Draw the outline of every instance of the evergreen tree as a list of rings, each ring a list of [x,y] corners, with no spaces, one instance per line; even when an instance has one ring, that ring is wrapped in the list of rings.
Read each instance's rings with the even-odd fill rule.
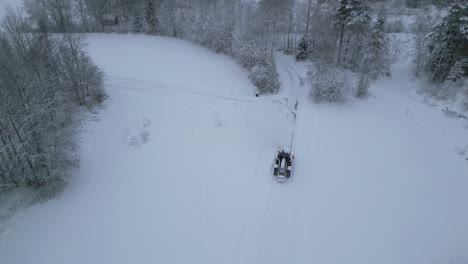
[[[301,61],[305,60],[309,57],[310,53],[310,47],[309,42],[310,44],[310,38],[308,34],[305,34],[301,39],[298,48],[298,52],[296,56],[296,60]]]
[[[136,9],[134,14],[133,21],[133,31],[137,33],[139,33],[143,31],[143,28],[142,19],[139,12]]]
[[[370,22],[371,20],[369,13],[370,9],[365,0],[340,0],[338,8],[335,13],[335,23],[338,28],[340,32],[339,47],[337,60],[337,64],[340,65],[342,58],[343,38],[345,33],[348,29],[353,32],[358,34],[364,30]],[[348,38],[348,45],[350,41],[350,38]]]
[[[145,20],[148,26],[147,31],[149,33],[155,33],[157,32],[158,24],[158,20],[156,16],[153,0],[146,0],[145,16]]]
[[[429,57],[426,66],[428,70],[432,73],[432,81],[439,83],[444,82],[454,67],[458,67],[458,70],[453,69],[453,71],[458,72],[465,77],[468,73],[468,68],[466,64],[466,58],[468,58],[468,4],[466,3],[452,5],[447,16],[445,16],[441,22],[435,26],[429,36],[429,43],[428,47],[429,53]]]
[[[450,71],[446,80],[447,81],[456,82],[460,79],[463,78],[464,75],[466,75],[466,70],[468,67],[468,57],[466,57],[456,62],[453,67],[451,67]]]

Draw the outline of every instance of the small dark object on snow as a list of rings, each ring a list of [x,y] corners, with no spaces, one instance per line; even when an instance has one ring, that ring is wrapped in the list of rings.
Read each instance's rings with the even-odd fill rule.
[[[291,174],[294,157],[291,153],[286,152],[283,150],[279,150],[275,162],[273,171],[273,175],[276,176],[278,181],[283,182],[291,177]]]
[[[255,95],[257,96],[255,97],[259,97],[259,93],[257,91]]]

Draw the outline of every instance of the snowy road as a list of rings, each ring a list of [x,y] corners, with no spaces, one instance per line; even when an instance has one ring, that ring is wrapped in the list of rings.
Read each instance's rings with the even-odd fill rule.
[[[257,98],[245,74],[232,60],[183,41],[159,37],[91,34],[89,39],[91,55],[106,73],[106,85],[110,98],[97,120],[87,124],[82,141],[82,164],[62,198],[31,208],[16,215],[0,234],[0,264],[101,263],[247,263],[401,264],[455,263],[456,258],[467,261],[468,243],[468,164],[450,149],[452,142],[441,136],[439,130],[458,137],[458,143],[466,140],[463,125],[456,120],[447,120],[428,106],[411,100],[392,90],[388,79],[376,84],[373,99],[338,106],[312,105],[307,98],[307,86],[302,86],[307,65],[294,62],[290,57],[279,55],[277,62],[283,89],[279,95]],[[296,165],[294,179],[284,184],[275,183],[270,174],[271,163],[278,145],[289,146],[292,134]],[[396,70],[395,78],[404,78],[405,71]]]

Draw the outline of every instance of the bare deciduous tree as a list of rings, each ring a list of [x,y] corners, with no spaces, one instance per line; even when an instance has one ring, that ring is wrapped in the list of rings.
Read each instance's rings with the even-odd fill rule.
[[[25,33],[29,28],[25,26],[23,16],[10,12],[4,21],[0,36],[0,184],[0,190],[4,191],[17,187],[28,187],[50,191],[58,189],[67,179],[70,170],[76,163],[75,149],[76,113],[80,103],[90,107],[98,104],[104,99],[99,70],[84,53],[78,38],[68,34],[61,40],[46,33],[34,34]],[[79,90],[80,98],[75,97]]]

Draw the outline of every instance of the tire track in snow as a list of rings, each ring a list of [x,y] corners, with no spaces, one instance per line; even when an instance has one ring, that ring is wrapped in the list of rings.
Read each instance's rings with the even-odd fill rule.
[[[242,243],[238,246],[237,260],[233,259],[233,263],[261,263],[267,258],[277,255],[279,260],[287,262],[289,257],[296,251],[294,247],[296,232],[289,232],[287,228],[296,223],[301,206],[302,193],[295,193],[293,181],[277,185],[269,170],[266,174],[263,170],[270,167],[270,159],[258,165],[255,170],[256,179],[248,191],[253,193],[256,189],[255,185],[268,183],[266,187],[262,187],[261,199],[249,204],[245,211],[246,216],[241,238]],[[112,88],[143,93],[162,92],[162,94],[179,93],[204,97],[258,105],[265,107],[278,109],[278,105],[274,100],[279,97],[267,98],[260,98],[264,100],[239,98],[196,91],[193,90],[204,90],[200,87],[194,87],[175,84],[167,84],[159,82],[139,80],[114,76],[108,76],[106,83]],[[293,122],[292,134],[294,132],[296,120],[292,113],[296,115],[298,110],[296,105],[300,80],[300,75],[289,65],[284,60],[281,66],[287,75],[288,92],[286,105],[279,107],[287,109],[288,123]],[[202,208],[202,230],[207,230],[208,226],[208,221],[206,214],[206,179],[201,179],[200,185]],[[201,258],[205,261],[205,255],[209,250],[206,236],[203,231],[201,235],[203,252]],[[277,240],[273,244],[278,246],[277,252],[268,251],[268,247],[271,243],[270,239]],[[268,182],[263,177],[270,172]],[[294,141],[294,136],[291,137],[290,146]]]
[[[297,214],[295,204],[298,204],[300,193],[295,193],[293,187],[293,179],[281,184],[277,183],[272,175],[271,164],[274,158],[271,161],[264,158],[256,168],[254,173],[257,177],[253,185],[262,184],[267,183],[267,187],[262,189],[262,199],[249,206],[249,210],[242,240],[243,242],[239,249],[239,255],[236,263],[267,263],[273,261],[287,262],[291,252],[295,251],[293,247],[294,243],[294,235],[287,231],[287,228],[294,224]],[[300,75],[296,72],[284,62],[281,66],[287,77],[287,83],[286,87],[283,91],[287,93],[285,104],[280,104],[280,109],[286,109],[287,124],[291,129],[289,135],[291,139],[288,143],[292,146],[294,139],[294,131],[298,107],[297,88],[301,87],[300,82]],[[265,168],[270,168],[268,182],[261,180],[265,174]],[[273,245],[277,246],[277,249],[270,248],[272,240],[274,240]],[[278,103],[274,105],[278,109]],[[275,259],[269,259],[274,255]],[[270,156],[266,153],[265,157]]]
[[[303,103],[306,96],[306,89],[301,89],[304,91],[297,91],[299,87],[303,87],[301,80],[302,80],[301,74],[283,58],[279,57],[278,60],[280,61],[283,68],[289,77],[290,87],[290,95],[289,102],[294,102],[294,107],[288,104],[288,108],[289,112],[293,114],[293,119],[292,121],[293,125],[291,135],[290,148],[293,149],[294,140],[295,136],[295,132],[297,128],[297,119],[300,112],[300,109]]]
[[[295,246],[298,244],[297,238],[300,234],[289,229],[297,224],[306,225],[302,216],[304,194],[305,188],[292,181],[293,179],[281,184],[275,183],[273,176],[272,178],[269,196],[265,205],[264,215],[262,216],[264,224],[261,228],[260,233],[260,241],[254,263],[291,263],[295,254],[298,250]],[[286,93],[287,103],[283,107],[287,109],[288,113],[288,125],[291,129],[289,134],[291,138],[289,142],[291,147],[293,146],[297,115],[299,108],[299,102],[303,98],[298,98],[302,90],[298,91],[301,81],[300,74],[293,69],[284,59],[279,58],[281,68],[283,72],[283,81],[285,85],[282,92]],[[296,117],[292,119],[293,113]]]
[[[252,202],[249,206],[245,224],[244,231],[239,249],[238,258],[234,263],[244,264],[247,263],[257,263],[258,253],[258,249],[260,248],[261,238],[260,234],[263,229],[262,228],[266,218],[266,209],[264,205],[269,203],[273,181],[273,177],[270,177],[267,186],[261,189],[261,199],[256,202]],[[257,164],[253,172],[253,176],[254,180],[250,186],[249,191],[250,192],[258,191],[257,186],[265,186],[265,177],[269,175],[264,173],[264,168],[270,166],[270,160],[267,159],[268,155],[265,153],[258,158]]]
[[[311,120],[302,118],[307,108],[303,107],[306,101],[308,89],[303,85],[301,71],[295,67],[284,57],[279,57],[279,63],[288,79],[291,102],[295,102],[294,107],[290,106],[290,111],[295,113],[296,117],[293,121],[291,145],[296,152],[301,157],[295,159],[296,166],[292,181],[288,181],[286,186],[278,185],[278,188],[273,190],[272,197],[272,203],[276,210],[273,214],[280,217],[279,221],[278,232],[277,238],[282,239],[282,243],[281,252],[277,257],[279,259],[270,259],[270,261],[281,263],[294,263],[298,260],[304,260],[311,259],[312,255],[309,247],[313,220],[311,214],[307,212],[308,204],[312,198],[310,192],[311,188],[311,178],[302,171],[303,166],[297,162],[307,160],[303,158],[308,156],[308,148],[303,148],[295,149],[295,143],[301,143],[300,147],[307,141],[310,133],[300,132],[301,122],[310,122]]]
[[[206,237],[208,224],[207,207],[206,190],[207,192],[206,183],[206,177],[204,173],[202,173],[201,176],[201,184],[200,188],[201,194],[201,201],[202,219],[202,225],[201,229],[202,231],[200,235],[201,235],[202,247],[201,257],[202,263],[206,262],[205,256],[204,252],[209,252],[208,247],[207,239]]]
[[[109,79],[105,79],[105,83],[110,85],[112,87],[120,88],[124,90],[138,91],[143,92],[152,92],[153,89],[183,93],[194,95],[209,97],[226,100],[238,102],[249,103],[257,103],[257,101],[244,98],[239,98],[227,96],[195,91],[196,90],[203,90],[201,87],[180,85],[168,84],[166,83],[149,81],[145,80],[141,81],[128,78],[120,77],[110,77]]]

